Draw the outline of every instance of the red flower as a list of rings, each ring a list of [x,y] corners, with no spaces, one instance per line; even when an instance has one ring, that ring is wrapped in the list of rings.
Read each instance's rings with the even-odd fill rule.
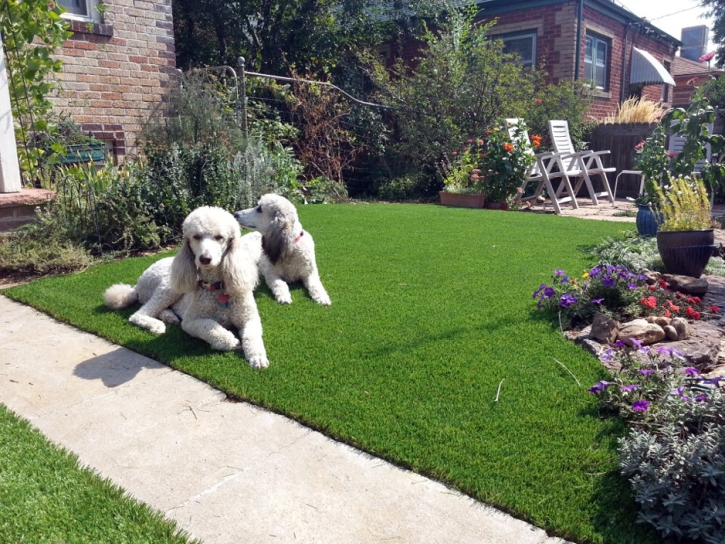
[[[543,100],[539,98],[536,98],[534,99],[535,103],[539,104],[543,103]]]
[[[694,298],[693,296],[693,300],[694,300],[696,304],[700,304],[701,302],[701,301],[700,297],[695,296]]]
[[[699,320],[701,316],[700,312],[695,311],[693,314],[693,319],[698,320]]]
[[[458,154],[459,153],[455,151],[451,153],[453,156],[457,156]]]
[[[541,145],[542,137],[537,135],[532,135],[531,139],[533,147],[537,148]]]
[[[504,150],[508,152],[513,152],[514,150],[514,148],[512,144],[510,143],[505,143],[503,146]]]
[[[677,292],[676,295],[677,297],[682,299],[683,298],[686,296],[682,293],[680,292]]]
[[[696,312],[695,311],[692,307],[688,307],[686,311],[686,314],[691,317],[693,317]]]
[[[648,291],[655,291],[657,290],[657,286],[655,285],[648,285],[647,288]]]
[[[668,287],[667,281],[660,279],[658,283],[659,283],[660,287],[663,288],[663,289]]]
[[[641,150],[643,148],[644,144],[644,140],[643,140],[634,146],[635,150]]]
[[[718,306],[714,305],[710,307],[710,310],[714,313],[718,313],[720,309]]]
[[[669,318],[671,315],[671,313],[669,309],[665,309],[664,317],[665,317]]]
[[[640,302],[645,306],[650,307],[648,308],[653,308],[655,307],[657,302],[655,296],[651,296],[646,298],[642,298]]]

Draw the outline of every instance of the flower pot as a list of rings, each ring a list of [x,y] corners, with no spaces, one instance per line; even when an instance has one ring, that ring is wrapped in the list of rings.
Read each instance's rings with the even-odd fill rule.
[[[707,265],[715,247],[714,242],[714,229],[682,231],[657,231],[657,243],[659,252],[668,273],[683,275],[699,278]]]
[[[484,208],[488,209],[499,210],[509,210],[509,204],[505,202],[487,202],[484,204]]]
[[[659,224],[662,222],[662,217],[660,213],[658,218],[648,205],[638,205],[638,209],[636,217],[636,224],[639,236],[649,237],[654,236],[658,233]]]
[[[440,191],[439,193],[441,204],[447,206],[473,208],[483,208],[484,206],[486,195],[481,193],[453,193],[444,191]]]

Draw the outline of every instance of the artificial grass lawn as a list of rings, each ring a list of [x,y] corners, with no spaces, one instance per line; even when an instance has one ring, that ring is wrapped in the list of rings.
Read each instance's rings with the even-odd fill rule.
[[[350,204],[300,207],[301,222],[315,237],[320,275],[334,303],[329,307],[316,306],[301,287],[293,290],[293,305],[278,305],[264,286],[256,292],[271,367],[254,372],[238,353],[215,353],[203,342],[186,336],[177,325],[158,338],[126,322],[132,310],[111,313],[102,306],[102,293],[112,282],[132,282],[157,257],[136,259],[95,267],[76,275],[52,278],[4,291],[9,296],[195,376],[232,395],[280,412],[366,451],[450,484],[475,498],[508,511],[554,533],[579,542],[656,542],[653,531],[634,523],[636,508],[625,480],[617,475],[616,440],[625,430],[619,419],[599,419],[596,402],[586,389],[607,375],[596,359],[561,336],[558,327],[537,314],[531,294],[557,267],[574,275],[592,263],[581,250],[633,225],[533,214],[447,208],[434,205]],[[579,379],[580,385],[558,361]]]
[[[165,520],[162,515],[126,495],[123,491],[89,469],[81,469],[76,457],[46,441],[40,433],[0,404],[0,543],[40,543],[137,544],[183,544],[191,542],[177,527],[175,523]]]

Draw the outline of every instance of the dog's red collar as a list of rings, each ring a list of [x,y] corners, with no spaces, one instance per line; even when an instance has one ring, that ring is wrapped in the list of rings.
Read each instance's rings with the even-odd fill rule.
[[[222,291],[225,289],[225,285],[223,281],[214,282],[210,282],[202,280],[198,280],[198,285],[200,288],[205,289],[212,291]],[[229,308],[230,295],[223,293],[218,293],[217,296],[218,305],[225,310]]]
[[[303,231],[295,238],[294,243],[300,242],[299,241],[302,237],[304,233],[304,231]]]

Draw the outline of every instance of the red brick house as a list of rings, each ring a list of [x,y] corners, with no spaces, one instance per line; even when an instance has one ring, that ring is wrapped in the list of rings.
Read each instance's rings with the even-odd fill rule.
[[[610,0],[485,0],[477,3],[481,20],[498,19],[490,33],[504,40],[507,50],[518,52],[523,63],[545,70],[551,83],[567,80],[592,80],[596,86],[590,111],[592,118],[601,119],[616,112],[619,103],[633,95],[670,104],[674,82],[668,73],[681,42]]]
[[[73,36],[65,42],[57,55],[63,62],[63,71],[60,77],[61,91],[54,101],[57,111],[62,111],[103,142],[117,160],[135,151],[138,134],[154,108],[158,106],[170,82],[175,76],[175,56],[171,0],[102,0],[58,0],[68,11],[63,16],[70,21]]]

